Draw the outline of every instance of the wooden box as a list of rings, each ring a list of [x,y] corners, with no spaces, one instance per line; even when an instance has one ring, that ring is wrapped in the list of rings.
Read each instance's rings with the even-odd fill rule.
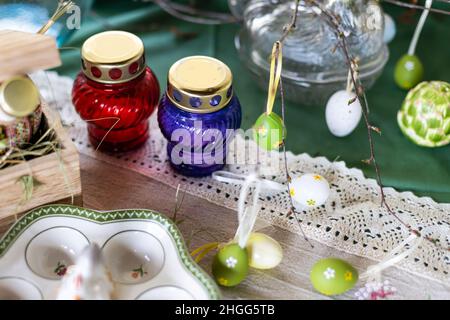
[[[81,197],[81,188],[79,158],[78,151],[62,126],[60,119],[57,113],[44,104],[42,104],[43,112],[49,127],[54,129],[61,145],[61,151],[35,158],[26,162],[8,167],[0,170],[0,221],[11,216],[16,216],[20,213],[39,206],[50,203],[58,202],[64,199],[69,199],[69,202],[76,198],[78,205]],[[38,186],[35,186],[30,200],[24,201],[23,183],[20,182],[21,177],[30,175],[30,171],[35,179],[40,182]]]

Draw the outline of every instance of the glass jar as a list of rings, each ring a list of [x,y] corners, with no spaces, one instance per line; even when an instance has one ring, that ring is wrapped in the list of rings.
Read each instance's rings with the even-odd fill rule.
[[[297,26],[284,41],[283,50],[283,66],[282,77],[286,98],[305,105],[319,105],[324,106],[327,100],[335,91],[345,89],[348,72],[348,68],[345,57],[341,49],[335,47],[339,43],[334,31],[318,8],[305,1],[300,1],[298,9]],[[336,16],[340,18],[341,23],[351,54],[359,59],[359,75],[366,88],[370,87],[381,73],[388,59],[389,53],[386,45],[383,40],[384,32],[384,18],[382,8],[376,0],[320,0],[321,6]],[[269,79],[270,60],[266,57],[270,57],[273,43],[281,38],[285,26],[289,23],[295,7],[295,0],[252,0],[248,1],[240,0],[246,2],[244,14],[244,24],[235,41],[241,59],[254,75],[257,83],[266,90]]]
[[[82,70],[78,75],[74,83],[72,94],[73,103],[81,118],[87,122],[89,138],[94,147],[107,151],[126,151],[137,148],[147,141],[149,128],[148,119],[155,109],[159,100],[160,88],[157,78],[146,64],[143,43],[138,37],[130,33],[121,31],[108,31],[92,36],[82,46]]]
[[[37,88],[28,76],[16,76],[0,83],[0,154],[3,153],[5,148],[12,148],[16,147],[21,148],[32,142],[33,137],[37,132],[40,126],[42,115],[40,96],[39,92]]]
[[[217,170],[221,169],[225,165],[227,152],[227,144],[241,124],[241,107],[238,99],[234,94],[232,84],[232,75],[230,69],[222,62],[214,58],[203,56],[193,56],[179,60],[169,69],[167,89],[161,100],[158,111],[158,122],[163,135],[168,141],[167,150],[171,165],[176,171],[188,176],[206,176]]]

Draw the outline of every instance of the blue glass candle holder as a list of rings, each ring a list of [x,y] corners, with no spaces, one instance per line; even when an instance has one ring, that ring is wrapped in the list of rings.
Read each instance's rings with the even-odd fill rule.
[[[168,140],[167,151],[172,167],[183,175],[200,177],[209,175],[215,171],[222,169],[226,163],[227,149],[227,144],[233,137],[236,129],[240,128],[242,116],[241,111],[241,106],[238,99],[233,93],[231,72],[227,66],[220,61],[209,57],[195,56],[182,59],[173,65],[169,72],[167,91],[161,99],[158,111],[158,120],[160,128],[164,136]]]

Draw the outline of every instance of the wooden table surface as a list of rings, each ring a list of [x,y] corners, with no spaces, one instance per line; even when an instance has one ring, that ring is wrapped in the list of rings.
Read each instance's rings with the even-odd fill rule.
[[[247,279],[235,288],[222,288],[223,298],[228,299],[330,299],[314,291],[309,280],[309,271],[314,263],[321,258],[333,256],[346,260],[361,272],[374,261],[333,249],[313,240],[314,249],[305,242],[302,237],[274,226],[265,226],[261,231],[277,239],[283,247],[284,253],[283,261],[277,268],[267,271],[251,270]],[[134,172],[105,163],[80,154],[83,197],[84,207],[100,210],[139,208],[152,209],[172,217],[174,211],[176,190],[166,185]],[[178,219],[182,220],[179,227],[191,250],[208,242],[230,240],[234,235],[237,221],[236,212],[191,195],[186,194],[181,208],[178,214]],[[437,281],[425,279],[396,268],[392,268],[384,272],[384,279],[388,279],[399,291],[395,298],[408,299],[450,299],[450,289]],[[199,263],[206,271],[210,272],[211,255]],[[335,299],[354,299],[354,290]]]

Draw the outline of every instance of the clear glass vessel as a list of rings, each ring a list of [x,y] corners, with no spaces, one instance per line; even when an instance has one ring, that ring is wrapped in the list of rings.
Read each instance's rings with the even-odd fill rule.
[[[297,28],[286,38],[283,48],[283,83],[287,98],[305,105],[324,105],[329,96],[337,90],[345,89],[348,71],[344,54],[340,48],[333,50],[339,42],[333,29],[327,22],[320,10],[304,1],[300,1],[297,24]],[[375,0],[318,0],[321,6],[341,19],[341,24],[346,37],[350,53],[359,59],[360,76],[366,88],[370,87],[381,73],[388,58],[388,49],[383,41],[384,27],[384,16],[380,6]],[[235,43],[244,64],[252,71],[261,87],[267,88],[270,64],[270,57],[273,43],[281,37],[285,26],[289,23],[295,6],[295,0],[252,0],[247,3],[243,14],[244,24],[236,39]]]

